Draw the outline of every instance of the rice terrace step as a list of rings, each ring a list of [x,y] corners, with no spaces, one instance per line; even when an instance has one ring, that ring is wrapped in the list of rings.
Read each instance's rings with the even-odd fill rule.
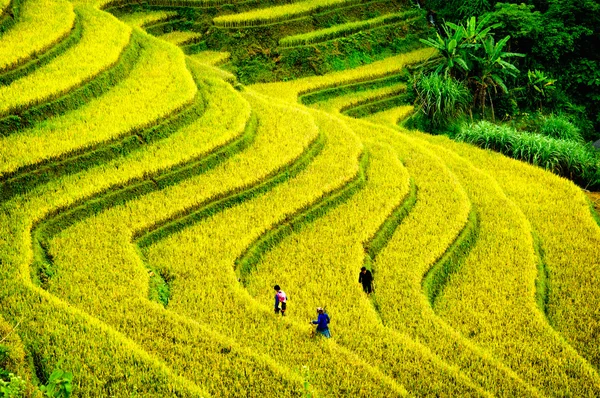
[[[600,158],[591,143],[599,138],[594,87],[575,93],[547,62],[549,55],[513,29],[525,20],[540,40],[572,0],[558,0],[539,10],[530,5],[439,1],[371,0],[0,0],[0,391],[8,397],[173,397],[375,397],[426,396],[595,397],[600,395]],[[588,74],[599,73],[592,61],[554,48],[574,85],[584,64]],[[315,331],[318,307],[329,316],[330,338]],[[276,284],[287,294],[286,312],[273,311]],[[357,283],[361,266],[373,273],[372,292]],[[521,55],[526,40],[534,63],[526,64]],[[578,30],[589,22],[572,12]],[[591,48],[582,33],[576,47]],[[598,14],[583,4],[587,16]]]

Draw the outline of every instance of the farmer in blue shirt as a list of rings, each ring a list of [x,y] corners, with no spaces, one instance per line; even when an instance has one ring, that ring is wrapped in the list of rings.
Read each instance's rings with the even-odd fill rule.
[[[318,307],[317,310],[318,315],[318,319],[311,321],[311,324],[317,325],[316,332],[319,333],[327,338],[331,337],[328,325],[330,321],[329,317],[324,311],[322,307]]]

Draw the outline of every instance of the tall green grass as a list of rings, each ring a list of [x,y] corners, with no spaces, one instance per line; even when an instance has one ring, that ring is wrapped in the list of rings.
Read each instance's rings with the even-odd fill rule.
[[[470,143],[485,149],[489,149],[499,152],[516,159],[525,161],[543,168],[561,176],[568,178],[580,185],[587,188],[600,188],[600,155],[588,146],[575,141],[562,139],[526,132],[520,132],[509,126],[500,126],[484,121],[462,128],[452,137],[458,141]]]

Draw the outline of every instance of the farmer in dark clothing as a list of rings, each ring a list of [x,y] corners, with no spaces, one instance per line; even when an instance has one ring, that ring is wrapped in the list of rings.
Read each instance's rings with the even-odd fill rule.
[[[364,267],[362,267],[359,276],[359,283],[361,283],[363,287],[364,292],[368,294],[372,293],[373,291],[372,285],[373,277],[371,272]]]
[[[330,321],[329,316],[324,312],[323,308],[319,307],[317,308],[318,318],[319,319],[311,321],[311,324],[317,325],[316,332],[322,335],[327,338],[330,338],[331,336],[328,325]]]
[[[275,304],[274,309],[276,314],[280,312],[282,316],[285,316],[286,307],[287,301],[287,297],[284,291],[282,291],[279,285],[275,285],[274,290],[276,291],[275,298]]]

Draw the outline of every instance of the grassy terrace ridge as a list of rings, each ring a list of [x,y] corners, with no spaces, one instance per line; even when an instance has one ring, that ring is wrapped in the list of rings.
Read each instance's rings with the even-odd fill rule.
[[[78,43],[47,64],[24,77],[13,82],[9,85],[0,87],[0,116],[4,116],[10,113],[21,113],[25,109],[47,101],[55,99],[77,89],[103,72],[113,67],[120,59],[130,40],[131,30],[108,15],[88,7],[79,7],[75,10],[80,17],[82,33]],[[110,86],[113,82],[106,82],[105,86]],[[104,39],[98,41],[99,36]]]
[[[150,11],[138,12],[122,15],[124,16],[119,16],[119,19],[130,26],[135,27],[143,28],[152,24],[166,21],[173,17],[177,16],[177,12],[157,10],[158,11]]]
[[[353,109],[364,105],[373,103],[386,98],[398,96],[398,94],[406,92],[406,84],[403,82],[392,85],[361,92],[339,96],[322,102],[318,102],[311,105],[312,107],[330,112],[341,113],[345,113]]]
[[[171,144],[167,142],[157,146],[151,151],[146,151],[135,156],[130,159],[125,159],[113,165],[100,166],[98,170],[94,170],[84,173],[84,176],[69,176],[60,181],[54,182],[29,196],[29,202],[22,202],[25,206],[17,206],[16,209],[29,209],[31,214],[27,217],[35,217],[47,211],[52,202],[59,203],[70,198],[85,195],[87,191],[95,185],[103,184],[118,183],[114,177],[127,178],[136,173],[141,177],[152,167],[169,167],[169,163],[174,161],[172,153],[181,154],[186,151],[190,152],[190,144],[195,141],[200,145],[196,150],[206,151],[206,144],[213,145],[230,140],[229,136],[238,134],[245,124],[245,120],[249,115],[249,108],[244,112],[237,112],[227,117],[218,116],[233,103],[244,104],[235,91],[218,81],[213,81],[211,85],[212,98],[217,102],[211,101],[207,108],[207,117],[213,122],[219,118],[223,119],[223,127],[224,131],[219,134],[215,127],[204,120],[204,128],[200,122],[192,130],[193,134],[188,133],[187,140],[184,133]],[[101,362],[110,364],[112,360],[102,359],[102,355],[92,358],[88,355],[80,358],[85,358],[85,364],[92,365],[100,361],[94,373],[90,373],[91,378],[95,375],[101,377],[103,373],[110,372],[114,375],[114,369],[102,367]],[[193,393],[193,389],[187,388],[183,390],[178,386],[178,378],[172,378],[172,382],[163,384],[171,391],[186,391],[184,396],[207,396],[206,393]],[[80,342],[77,336],[83,336],[76,325],[78,321],[71,319],[71,335],[70,344]],[[102,351],[112,353],[120,364],[117,368],[126,371],[128,364],[122,358],[117,349]],[[86,382],[86,391],[100,393],[103,385],[97,386],[92,382]],[[64,338],[55,334],[51,337],[55,339],[54,346],[60,351],[64,345]],[[113,391],[129,391],[132,386],[126,387],[120,382],[116,382]],[[143,365],[140,369],[150,377],[154,378],[152,370]],[[65,329],[59,325],[55,325],[53,329],[57,334]],[[111,340],[113,344],[119,341],[113,332]],[[162,393],[154,386],[154,393],[163,396],[167,393]],[[163,166],[158,165],[157,160],[163,158]],[[198,136],[197,132],[202,129],[206,132]],[[147,163],[146,167],[140,168],[143,162]],[[24,329],[30,327],[23,324]],[[89,349],[85,352],[94,352]],[[83,376],[84,383],[87,378]],[[122,374],[118,370],[117,375]],[[208,142],[203,144],[203,140]],[[4,262],[7,257],[3,257]],[[139,364],[144,364],[143,360]],[[143,387],[140,391],[144,391]]]
[[[599,259],[597,242],[600,237],[599,229],[590,218],[586,202],[580,190],[570,182],[531,166],[524,167],[521,162],[514,161],[497,154],[490,154],[484,157],[484,152],[474,149],[470,146],[439,138],[433,142],[449,147],[459,154],[477,163],[482,170],[495,173],[495,178],[506,193],[520,208],[524,212],[540,240],[543,253],[543,260],[549,273],[548,306],[547,315],[552,326],[585,358],[597,369],[600,362],[598,350],[591,342],[594,335],[600,326],[597,319],[586,303],[598,301],[595,296],[590,296],[586,287],[579,282],[580,275],[584,274],[591,280],[597,280],[600,276],[597,267]],[[559,204],[570,200],[574,205],[567,209]],[[544,187],[553,187],[552,193],[547,192]],[[552,218],[547,217],[548,212],[555,214]],[[556,224],[554,217],[563,221]],[[517,176],[516,170],[520,170]]]
[[[290,47],[302,45],[308,45],[355,33],[364,30],[400,22],[412,17],[416,17],[421,14],[419,10],[411,10],[402,12],[388,14],[378,17],[372,19],[346,23],[319,30],[282,38],[279,42],[280,47]]]
[[[3,45],[0,48],[0,73],[6,72],[19,66],[50,49],[68,36],[75,24],[75,15],[72,4],[65,0],[24,0],[20,8],[19,19],[8,31],[2,34],[1,39]]]
[[[241,13],[219,16],[213,19],[215,25],[221,27],[240,27],[257,26],[265,24],[280,22],[291,19],[296,18],[324,10],[336,8],[350,3],[349,0],[305,0],[288,4],[253,10]]]
[[[414,112],[414,105],[401,105],[385,110],[383,110],[365,117],[365,119],[370,121],[374,123],[380,124],[391,127],[395,127],[396,126],[403,121]]]
[[[438,152],[459,178],[477,209],[480,221],[479,236],[460,269],[456,272],[436,301],[435,311],[451,325],[468,337],[500,358],[525,380],[545,394],[570,391],[583,395],[591,394],[599,384],[600,378],[590,365],[552,329],[539,309],[536,302],[535,282],[538,271],[531,228],[526,218],[516,205],[507,199],[497,183],[488,175],[474,168],[463,168],[466,161],[450,151],[443,149]],[[506,348],[516,342],[520,342],[513,352]],[[576,373],[575,380],[564,376],[569,373]],[[503,330],[502,338],[498,338],[497,330]],[[530,359],[523,363],[523,357]],[[506,250],[507,244],[512,250]]]
[[[0,177],[7,176],[23,168],[64,157],[69,157],[105,142],[131,134],[132,130],[145,128],[154,125],[162,118],[176,113],[194,100],[197,89],[192,77],[186,67],[184,56],[177,48],[146,35],[140,59],[128,77],[105,94],[89,102],[81,108],[10,136],[0,139]],[[161,64],[154,63],[156,57],[164,59]],[[121,103],[121,98],[129,98],[129,102]]]
[[[224,181],[223,177],[230,175],[232,184],[239,184],[245,179],[239,175],[242,170],[247,169],[246,173],[254,174],[261,161],[270,157],[266,154],[270,154],[271,162],[261,167],[275,167],[282,162],[289,162],[295,155],[296,150],[302,150],[308,142],[315,137],[305,128],[310,126],[311,122],[309,118],[305,121],[308,123],[297,123],[291,129],[287,127],[291,123],[282,123],[281,135],[272,136],[267,134],[269,127],[263,122],[266,120],[271,120],[271,117],[278,112],[274,112],[272,107],[268,111],[264,105],[262,107],[264,111],[258,111],[259,121],[259,128],[257,132],[257,136],[254,144],[249,147],[248,150],[231,159],[231,166],[226,161],[223,166],[216,169],[214,175],[210,171],[205,178],[214,179],[218,181]],[[111,217],[115,215],[111,213],[120,213],[124,211],[133,210],[138,206],[151,204],[157,202],[153,196],[157,196],[167,195],[174,199],[176,199],[175,193],[179,191],[182,193],[189,191],[193,192],[197,191],[196,185],[201,184],[204,179],[201,175],[198,181],[190,180],[162,192],[157,192],[156,195],[147,195],[139,200],[140,204],[133,203],[125,208],[120,206],[110,210],[105,213],[83,221],[72,228],[87,228],[85,224],[96,223],[100,226],[107,225],[101,220],[105,217]],[[203,362],[208,373],[219,362],[215,360],[215,365],[209,366],[206,363],[206,358],[200,363],[197,362],[201,357],[190,363],[191,359],[186,359],[184,353],[180,353],[181,350],[174,346],[169,349],[167,345],[172,346],[171,339],[168,335],[160,344],[165,347],[159,352],[169,353],[170,359],[175,361],[174,365],[181,371],[193,372],[197,372]],[[261,396],[269,391],[272,386],[277,386],[274,388],[281,388],[278,383],[274,380],[265,384],[260,386],[256,385],[252,377],[246,380],[241,380],[237,382],[230,382],[230,386],[237,384],[242,388],[244,383],[251,383],[245,388],[249,388],[253,395]],[[144,326],[140,325],[134,328],[135,332],[131,330],[131,333],[141,333],[140,331],[158,336],[163,334],[162,328],[159,328],[159,324],[145,317]],[[131,214],[136,214],[140,221],[136,222],[130,218],[134,223],[131,227],[135,227],[138,222],[153,222],[139,217],[145,214],[150,215],[159,216],[161,212],[139,212],[135,211]],[[175,206],[180,202],[201,200],[188,194],[179,196],[179,200],[171,200],[171,205]],[[209,389],[214,382],[209,380],[220,380],[217,382],[220,383],[232,376],[235,378],[234,374],[229,371],[229,375],[225,374],[217,378],[209,378],[205,383],[209,385]],[[65,292],[65,286],[58,280],[50,279],[50,291],[53,285],[59,291]],[[287,157],[283,157],[279,156],[278,145],[282,148],[286,147],[290,149],[287,153]],[[96,302],[92,307],[88,307],[88,311],[102,311],[102,305]],[[74,235],[66,230],[62,235],[68,239],[68,237],[75,238],[79,235],[76,231]],[[122,237],[119,232],[115,237],[119,242],[126,243],[129,239]],[[98,237],[104,234],[103,228],[94,228]],[[132,322],[140,316],[135,310],[131,312]],[[197,352],[201,347],[190,347],[190,353]],[[221,363],[218,366],[225,371],[228,369],[227,364]],[[112,316],[109,312],[101,316],[104,319],[110,319]],[[256,379],[261,379],[270,380],[263,375],[256,374]],[[218,191],[220,188],[214,184],[206,184],[207,187],[213,187]],[[57,260],[63,258],[62,254],[51,256]],[[114,236],[114,232],[110,228],[105,231]],[[94,287],[95,283],[89,285],[90,289],[97,289],[98,286]],[[187,338],[178,334],[174,334],[178,339]],[[56,274],[61,276],[61,280],[68,276],[61,273]],[[67,252],[60,250],[56,253],[64,253],[66,256],[71,250]],[[130,289],[131,285],[127,282],[123,287]],[[304,135],[300,140],[298,132],[303,132]],[[105,238],[97,240],[97,242],[107,242]],[[197,337],[192,339],[188,345],[197,340]],[[86,300],[82,300],[81,305],[86,305]],[[139,303],[130,308],[139,308]],[[60,236],[53,240],[60,242]],[[129,233],[126,227],[123,233]],[[201,375],[196,373],[196,377],[202,377]],[[259,106],[254,102],[255,109]],[[195,364],[194,367],[185,364]],[[286,112],[291,115],[295,112]],[[206,192],[205,195],[210,195],[210,192]],[[249,368],[247,373],[252,374]],[[113,300],[109,300],[105,303],[107,304]],[[157,340],[152,343],[157,345]],[[122,220],[126,220],[120,217],[117,217]],[[114,258],[115,251],[112,251]],[[143,338],[141,334],[139,339]],[[140,279],[142,282],[145,278]],[[267,168],[264,172],[268,172]],[[71,245],[66,246],[71,248]],[[206,373],[203,377],[206,378]],[[186,377],[193,377],[191,375]],[[109,320],[110,323],[114,322]],[[141,276],[145,276],[143,273]],[[130,206],[134,209],[129,208]],[[89,284],[85,283],[86,286]]]
[[[184,31],[173,31],[156,37],[160,38],[158,39],[164,40],[175,45],[181,46],[188,44],[193,43],[200,39],[202,35],[198,33],[194,32]]]
[[[298,101],[298,97],[302,95],[342,85],[368,81],[381,78],[392,75],[398,74],[405,66],[426,60],[434,52],[429,49],[421,49],[390,57],[383,60],[374,62],[354,69],[334,72],[321,76],[308,77],[289,82],[281,83],[263,83],[250,86],[260,92],[286,101],[294,103]]]
[[[189,57],[200,63],[213,66],[217,66],[227,62],[230,56],[230,53],[226,52],[207,51],[203,51],[195,54],[189,55]]]

